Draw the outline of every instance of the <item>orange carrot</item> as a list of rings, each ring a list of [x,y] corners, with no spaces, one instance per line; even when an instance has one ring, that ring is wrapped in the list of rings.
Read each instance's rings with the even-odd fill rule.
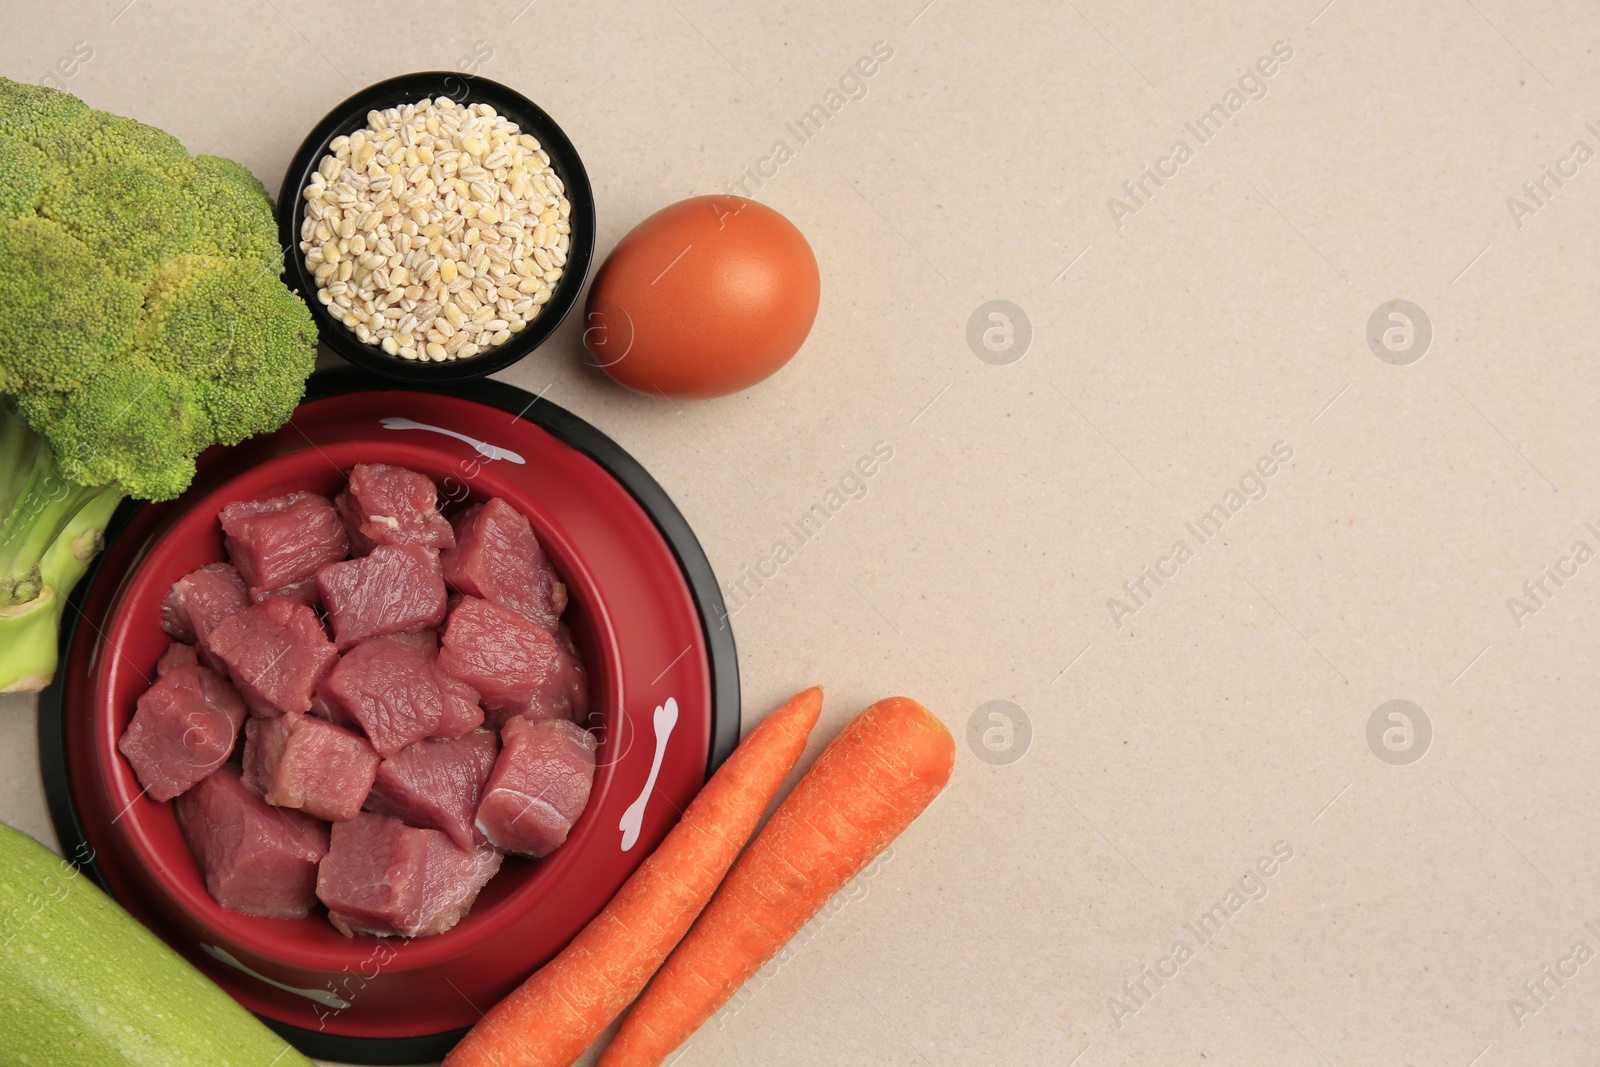
[[[956,750],[949,730],[923,706],[906,698],[888,698],[869,707],[830,744],[737,863],[700,918],[638,1000],[599,1061],[599,1067],[655,1067],[687,1039],[922,812],[948,782]]]
[[[754,831],[771,798],[802,753],[820,713],[823,691],[815,686],[796,695],[757,726],[692,801],[678,823],[611,900],[607,907],[556,957],[490,1011],[445,1058],[445,1067],[565,1067],[573,1062],[632,1001],[692,924]]]

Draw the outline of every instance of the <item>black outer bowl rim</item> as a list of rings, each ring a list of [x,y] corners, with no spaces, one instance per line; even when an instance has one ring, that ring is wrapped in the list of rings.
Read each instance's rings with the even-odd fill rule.
[[[316,322],[320,341],[345,360],[388,379],[436,384],[484,377],[510,366],[542,345],[558,328],[577,303],[592,264],[596,231],[596,213],[592,186],[578,152],[562,128],[537,104],[505,85],[480,76],[448,71],[424,71],[397,76],[365,87],[336,106],[306,136],[291,161],[280,188],[276,209],[285,283],[300,295]],[[317,287],[298,250],[304,213],[303,189],[333,138],[363,125],[369,111],[446,95],[460,102],[487,103],[540,140],[565,188],[563,193],[571,204],[571,247],[564,271],[543,311],[526,328],[505,343],[470,359],[432,362],[404,360],[363,342],[316,299]]]
[[[655,523],[679,564],[701,618],[711,676],[712,724],[706,779],[728,758],[740,740],[740,684],[737,652],[723,597],[711,564],[689,524],[660,484],[623,448],[591,424],[564,409],[505,382],[481,380],[438,386],[376,379],[352,367],[320,371],[309,381],[303,403],[359,391],[398,389],[442,393],[490,405],[534,423],[599,464],[623,485]],[[39,694],[37,716],[39,759],[49,815],[66,858],[110,895],[79,820],[68,782],[64,724],[64,672],[59,668],[49,687]],[[401,1038],[365,1038],[314,1031],[261,1017],[261,1021],[308,1056],[356,1064],[397,1065],[439,1060],[467,1033],[465,1029]],[[58,644],[63,665],[83,618],[83,601],[97,580],[105,555],[103,551],[70,595]],[[145,502],[129,500],[120,505],[106,529],[107,543],[119,536]]]

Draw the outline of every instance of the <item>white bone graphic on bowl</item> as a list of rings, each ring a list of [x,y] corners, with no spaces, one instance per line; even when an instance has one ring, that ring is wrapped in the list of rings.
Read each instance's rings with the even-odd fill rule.
[[[675,698],[669,697],[664,704],[656,707],[653,716],[653,723],[656,745],[650,772],[639,796],[624,813],[618,827],[622,834],[621,850],[625,852],[630,850],[637,841],[641,830],[644,813],[650,795],[654,789],[670,735],[678,722],[678,706]]]
[[[523,456],[515,452],[460,433],[446,428],[424,423],[401,417],[384,417],[379,420],[380,424],[391,430],[420,430],[438,433],[460,440],[472,446],[480,455],[489,460],[504,460],[520,465],[526,462]]]
[[[315,1001],[335,1010],[344,1010],[352,1005],[328,990],[295,987],[272,979],[250,968],[225,950],[202,942],[200,948],[216,959],[281,990]]]

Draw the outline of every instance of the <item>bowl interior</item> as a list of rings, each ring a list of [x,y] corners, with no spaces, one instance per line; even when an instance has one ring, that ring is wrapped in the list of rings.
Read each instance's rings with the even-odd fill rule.
[[[254,1011],[291,1026],[368,1037],[432,1034],[464,1026],[564,945],[602,906],[667,830],[704,780],[712,747],[714,708],[707,637],[699,607],[672,549],[641,505],[605,468],[539,426],[465,399],[409,390],[375,390],[310,402],[278,433],[205,458],[192,490],[177,501],[142,508],[108,552],[83,615],[94,631],[71,645],[68,671],[85,680],[63,696],[68,776],[85,837],[114,896]],[[379,461],[409,467],[433,476],[450,508],[500,495],[529,518],[571,594],[567,619],[589,672],[599,763],[590,802],[566,843],[546,860],[509,859],[456,929],[418,940],[343,937],[318,912],[297,920],[261,919],[223,910],[209,897],[168,803],[150,801],[115,746],[168,641],[159,628],[159,603],[174,579],[224,556],[216,514],[226,503],[296,491],[335,492],[354,463]],[[680,724],[670,737],[637,845],[623,847],[621,814],[641,795],[655,754],[652,713],[669,696],[680,703]],[[478,445],[490,445],[503,458],[486,460]]]
[[[160,602],[173,581],[205,564],[226,559],[217,515],[228,503],[305,491],[331,496],[338,491],[355,463],[379,461],[369,445],[352,441],[278,458],[248,472],[194,502],[176,521],[132,576],[106,639],[119,652],[101,725],[112,802],[128,808],[118,825],[179,903],[205,925],[225,930],[234,942],[299,960],[308,965],[337,972],[371,950],[337,932],[318,910],[301,920],[264,919],[223,911],[206,892],[201,873],[178,828],[171,803],[149,802],[126,760],[114,750],[168,640],[159,627]],[[560,877],[566,856],[581,850],[595,823],[589,813],[602,809],[619,745],[628,743],[615,699],[621,659],[604,598],[578,550],[529,494],[501,481],[486,486],[484,478],[462,479],[456,464],[431,447],[398,443],[385,447],[381,461],[418,470],[444,486],[447,513],[501,495],[527,516],[569,590],[570,604],[564,616],[590,676],[593,713],[588,724],[601,739],[591,805],[575,825],[567,845],[542,862],[509,856],[463,921],[448,933],[418,940],[406,951],[420,963],[454,954],[462,943],[493,934],[497,910],[528,891],[538,892],[538,882]]]
[[[281,243],[289,250],[284,261],[285,280],[302,295],[316,320],[321,340],[346,360],[379,374],[408,381],[449,382],[485,376],[513,364],[547,340],[576,303],[592,261],[595,235],[595,206],[590,181],[573,144],[552,118],[529,99],[500,83],[467,73],[434,71],[407,74],[369,86],[339,104],[308,134],[286,171],[277,206]],[[469,359],[440,362],[406,360],[386,354],[377,346],[364,343],[317,300],[315,281],[298,248],[305,211],[304,188],[334,139],[366,126],[368,112],[447,96],[461,104],[486,103],[540,141],[571,205],[571,246],[564,272],[545,307],[528,326],[505,343]]]

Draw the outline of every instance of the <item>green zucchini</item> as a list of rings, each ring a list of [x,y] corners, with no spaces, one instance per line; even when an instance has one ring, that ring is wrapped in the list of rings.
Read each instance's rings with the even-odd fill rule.
[[[0,1063],[45,1067],[110,1067],[114,1065],[178,1067],[311,1067],[309,1062],[63,860],[24,833],[0,823]]]

